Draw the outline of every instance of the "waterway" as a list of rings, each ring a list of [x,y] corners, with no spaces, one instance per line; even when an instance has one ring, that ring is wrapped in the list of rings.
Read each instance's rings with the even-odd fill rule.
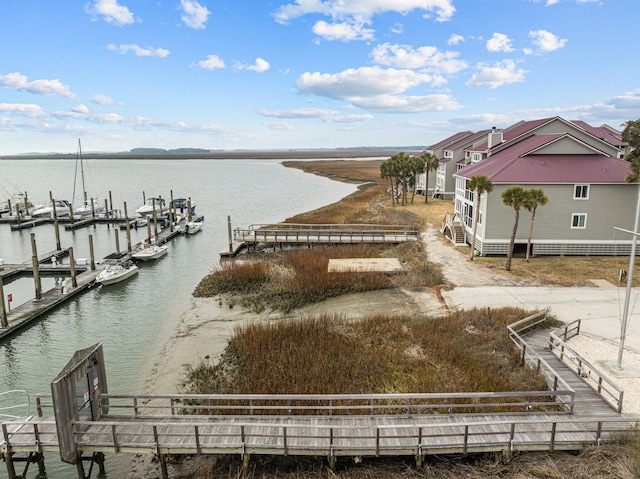
[[[188,306],[191,293],[200,280],[219,263],[219,252],[228,247],[227,216],[231,217],[233,227],[246,227],[251,224],[281,221],[293,215],[335,202],[354,191],[357,186],[338,182],[282,166],[279,160],[181,160],[90,160],[84,162],[89,195],[104,199],[111,195],[114,209],[123,210],[125,201],[130,216],[143,202],[143,196],[190,197],[196,204],[196,212],[205,216],[204,229],[196,235],[178,237],[169,244],[169,254],[152,264],[142,265],[138,276],[124,283],[107,287],[95,287],[60,307],[15,335],[0,342],[0,392],[15,389],[24,389],[31,395],[50,392],[50,383],[76,351],[100,342],[104,348],[109,391],[113,393],[141,393],[151,356],[157,351],[162,335]],[[72,199],[76,160],[0,160],[0,200],[14,192],[25,190],[33,203],[46,203],[50,190],[56,199]],[[54,250],[56,245],[54,225],[44,225],[21,231],[11,231],[8,225],[0,224],[0,258],[6,263],[28,262],[31,258],[31,234],[34,234],[39,254]],[[73,246],[75,258],[89,258],[89,234],[93,239],[96,259],[115,251],[115,227],[101,224],[68,232],[60,228],[62,248]],[[32,280],[22,279],[5,285],[5,306],[15,307],[35,296]],[[46,457],[47,471],[49,479],[64,479],[75,476],[75,467],[63,464],[50,452]],[[124,477],[125,461],[111,457],[107,463],[108,478]],[[45,277],[42,288],[57,287],[64,278]],[[146,228],[131,232],[133,244],[146,238]],[[119,230],[120,248],[126,249],[126,231]],[[4,464],[0,464],[0,478],[4,479],[7,473]],[[36,467],[29,471],[29,478],[36,477]],[[13,303],[7,304],[7,294],[12,294]]]

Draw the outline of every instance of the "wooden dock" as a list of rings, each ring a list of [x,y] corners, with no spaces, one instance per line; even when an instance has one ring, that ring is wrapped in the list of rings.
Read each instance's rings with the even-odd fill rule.
[[[95,284],[96,277],[104,267],[103,262],[113,255],[109,255],[96,263],[96,268],[92,271],[89,266],[75,264],[76,273],[77,287],[73,287],[69,279],[64,292],[58,287],[42,293],[40,300],[33,299],[7,312],[7,327],[0,326],[0,340],[15,333],[67,301],[90,288]],[[69,254],[69,248],[57,250],[39,256],[38,261],[40,265],[38,269],[39,273],[46,274],[70,275],[70,265],[59,264],[55,265],[49,264],[54,257],[59,258]],[[0,265],[0,280],[4,281],[22,275],[33,275],[33,266],[31,262]],[[158,236],[154,239],[159,245],[170,241],[181,234],[176,226],[172,229],[168,227],[158,231]],[[144,241],[131,246],[131,254],[141,251],[146,246]],[[116,255],[119,259],[127,253],[121,253]]]
[[[427,455],[443,454],[500,453],[506,456],[519,451],[578,451],[586,447],[622,437],[640,417],[622,415],[592,387],[550,351],[543,351],[550,338],[549,331],[534,330],[544,312],[509,326],[511,331],[521,339],[526,333],[528,341],[517,342],[527,363],[538,369],[552,385],[549,391],[528,391],[499,393],[327,395],[131,395],[103,394],[96,399],[101,415],[97,421],[73,420],[70,439],[80,464],[86,455],[108,452],[119,453],[154,454],[159,458],[163,478],[167,478],[166,459],[167,455],[240,454],[247,467],[250,455],[326,456],[333,468],[337,457],[413,456],[419,468]],[[55,421],[47,412],[53,409],[51,395],[37,396],[37,416],[3,422],[0,446],[8,467],[13,467],[13,456],[18,453],[35,454],[62,450]]]
[[[400,225],[339,224],[307,224],[279,223],[277,224],[259,224],[251,225],[247,228],[236,228],[233,232],[233,240],[229,249],[220,252],[220,257],[233,257],[243,249],[255,249],[261,246],[266,247],[273,247],[287,245],[335,244],[376,243],[388,243],[393,244],[417,240],[419,231],[416,227]]]

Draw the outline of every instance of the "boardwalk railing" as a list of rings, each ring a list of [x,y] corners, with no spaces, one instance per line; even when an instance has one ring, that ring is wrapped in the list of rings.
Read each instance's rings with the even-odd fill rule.
[[[560,399],[560,403],[567,407],[568,405],[568,411],[572,413],[575,405],[575,391],[534,349],[529,346],[522,336],[535,330],[540,325],[546,321],[546,317],[547,311],[545,310],[506,326],[509,332],[509,337],[520,351],[520,359],[523,366],[526,362],[545,376],[547,383],[552,390],[557,392]]]
[[[99,397],[103,406],[102,417],[115,420],[122,417],[149,418],[183,417],[197,415],[247,417],[268,416],[272,417],[331,416],[390,416],[407,418],[428,414],[482,414],[546,412],[556,413],[570,412],[573,406],[573,391],[528,391],[506,392],[397,394],[313,395],[212,394],[142,395],[104,394]],[[52,408],[50,395],[38,395],[36,399],[38,414],[43,418],[46,409]]]
[[[234,231],[234,241],[238,242],[253,243],[261,242],[266,243],[356,243],[403,242],[417,239],[419,231],[417,227],[402,225],[347,224],[309,224],[280,223],[276,224],[255,224],[243,229],[237,227]]]
[[[640,421],[640,417],[595,417],[576,421],[569,416],[539,416],[528,418],[518,416],[497,419],[467,417],[460,421],[426,422],[423,418],[411,423],[372,424],[368,420],[349,423],[306,422],[211,422],[178,421],[163,423],[120,421],[112,422],[74,421],[74,440],[81,452],[117,452],[168,454],[267,454],[349,456],[390,456],[489,452],[487,451],[580,450],[586,445],[621,438],[626,434],[637,433],[629,425]],[[32,450],[36,443],[41,451],[56,450],[55,422],[28,423],[15,421],[2,423],[3,440],[0,447],[13,452]]]
[[[23,390],[8,390],[10,391],[0,392],[0,420],[13,419],[29,416],[31,408],[31,400],[27,391]]]
[[[617,385],[606,376],[595,366],[585,359],[577,352],[568,345],[565,341],[579,334],[581,320],[576,320],[550,333],[549,344],[549,349],[556,354],[561,361],[585,380],[588,385],[609,404],[620,413],[622,413],[624,393]]]

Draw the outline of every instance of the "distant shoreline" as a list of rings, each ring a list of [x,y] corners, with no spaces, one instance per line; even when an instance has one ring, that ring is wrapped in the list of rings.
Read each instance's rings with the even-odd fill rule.
[[[122,159],[153,160],[196,159],[294,159],[322,159],[384,157],[389,157],[402,151],[410,153],[416,152],[416,150],[388,149],[333,149],[331,150],[286,150],[222,151],[180,153],[129,153],[125,152],[115,153],[83,153],[83,159],[108,159],[118,160]],[[66,153],[54,154],[36,154],[0,155],[0,160],[59,160],[76,159],[76,154]]]

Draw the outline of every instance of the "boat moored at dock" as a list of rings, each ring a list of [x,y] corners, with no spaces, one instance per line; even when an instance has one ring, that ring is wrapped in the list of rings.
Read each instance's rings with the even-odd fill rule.
[[[105,285],[115,284],[126,280],[138,274],[138,268],[133,261],[128,260],[121,263],[111,264],[98,274],[96,278],[96,282]]]
[[[165,255],[168,251],[168,246],[164,245],[150,245],[141,250],[137,252],[132,254],[132,257],[137,260],[146,261],[150,261],[155,260]]]

